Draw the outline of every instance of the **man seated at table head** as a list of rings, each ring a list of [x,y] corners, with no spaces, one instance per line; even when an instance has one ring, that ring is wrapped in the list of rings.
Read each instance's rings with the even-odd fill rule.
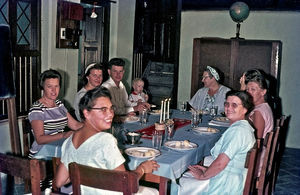
[[[195,109],[198,110],[204,110],[208,112],[212,106],[218,106],[218,114],[224,112],[224,104],[226,93],[231,90],[227,87],[219,83],[220,79],[220,75],[219,70],[213,67],[209,66],[207,66],[203,73],[202,80],[204,87],[198,90],[196,93],[188,103]]]
[[[110,76],[108,80],[101,85],[105,87],[110,91],[112,98],[112,102],[115,107],[116,107],[115,114],[119,115],[128,114],[132,114],[137,111],[141,111],[141,110],[150,108],[150,106],[148,103],[142,102],[135,106],[134,107],[130,106],[130,104],[128,100],[128,95],[125,87],[122,81],[125,72],[124,65],[125,67],[125,62],[123,59],[119,58],[113,58],[109,61],[108,66],[108,70],[109,76]]]

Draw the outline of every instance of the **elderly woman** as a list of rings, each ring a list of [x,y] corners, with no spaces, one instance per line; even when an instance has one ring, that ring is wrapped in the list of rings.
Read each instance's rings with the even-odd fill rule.
[[[87,92],[80,101],[79,105],[81,118],[82,118],[84,125],[81,129],[77,131],[65,141],[62,147],[62,155],[61,159],[62,163],[59,167],[56,180],[56,185],[59,187],[69,182],[68,163],[75,162],[97,168],[125,171],[124,163],[125,161],[117,146],[117,142],[113,135],[104,131],[111,127],[112,122],[114,115],[114,107],[111,102],[111,96],[108,90],[103,87],[97,87]],[[141,178],[144,173],[150,173],[158,168],[160,166],[154,161],[145,161],[138,166],[135,171]],[[81,190],[83,194],[123,194],[121,193],[101,190],[85,186],[81,186]],[[155,194],[159,192],[156,189],[146,188],[141,186],[139,192],[145,194]]]
[[[198,90],[197,92],[192,98],[189,102],[189,103],[194,109],[198,110],[202,110],[209,111],[212,106],[218,106],[218,113],[220,113],[224,112],[224,105],[225,97],[226,93],[231,90],[229,88],[219,84],[220,78],[218,71],[214,68],[210,66],[206,66],[208,67],[204,70],[202,78],[202,82],[204,83],[204,87]]]
[[[254,130],[245,118],[246,114],[252,111],[253,105],[251,96],[246,92],[229,91],[226,95],[226,100],[224,104],[226,117],[230,120],[230,127],[224,132],[222,136],[211,150],[211,154],[214,160],[208,168],[198,165],[189,166],[189,171],[183,175],[183,176],[180,180],[180,194],[242,194],[246,177],[247,171],[244,166],[247,153],[253,146],[255,142]]]
[[[49,143],[55,141],[69,137],[73,131],[64,132],[65,127],[68,126],[71,130],[76,130],[82,127],[82,123],[77,122],[68,112],[63,103],[59,100],[57,98],[59,94],[61,83],[61,76],[59,72],[55,70],[50,69],[43,72],[40,76],[40,82],[39,86],[43,92],[43,95],[38,101],[34,102],[29,112],[28,117],[30,121],[34,136],[35,139],[31,147],[29,157],[34,157],[44,145]]]
[[[82,80],[83,78],[84,87],[83,87],[76,93],[74,101],[73,106],[75,110],[75,113],[77,120],[81,121],[80,115],[79,113],[79,109],[78,105],[80,100],[85,94],[88,90],[94,89],[96,87],[101,85],[103,80],[103,67],[101,64],[95,63],[88,65],[87,68],[86,67]]]
[[[256,134],[257,138],[265,138],[266,134],[272,130],[273,130],[273,114],[271,108],[267,102],[266,103],[267,89],[267,83],[264,76],[260,71],[256,70],[257,71],[253,71],[246,76],[246,81],[245,79],[247,93],[250,93],[253,98],[253,102],[255,106],[254,110],[250,113],[249,118],[253,123],[253,124],[256,129]]]

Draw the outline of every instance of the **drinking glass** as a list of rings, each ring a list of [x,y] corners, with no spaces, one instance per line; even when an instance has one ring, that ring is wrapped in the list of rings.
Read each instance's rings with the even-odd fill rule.
[[[145,125],[147,122],[148,113],[146,109],[143,110],[139,112],[139,116],[141,124],[141,125]]]
[[[161,146],[163,137],[163,131],[161,130],[156,130],[153,132],[152,139],[152,144],[153,148],[154,148],[159,150]]]
[[[168,120],[171,122],[167,122],[165,128],[165,140],[170,141],[168,140],[172,140],[173,137],[175,132],[174,131],[174,121],[171,119]]]
[[[187,102],[186,101],[182,101],[180,106],[180,110],[181,112],[185,112],[187,108]]]
[[[199,124],[199,113],[197,112],[192,112],[191,127],[194,128],[198,126]]]
[[[210,110],[210,114],[213,118],[214,117],[217,115],[218,111],[218,106],[212,106]]]

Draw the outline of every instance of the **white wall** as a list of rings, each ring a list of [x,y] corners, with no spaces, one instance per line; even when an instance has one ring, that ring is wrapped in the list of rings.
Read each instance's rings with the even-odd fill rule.
[[[282,40],[282,54],[280,88],[280,96],[282,100],[283,113],[287,115],[291,115],[290,127],[288,132],[287,147],[300,148],[298,140],[300,136],[300,131],[297,130],[300,126],[299,113],[300,107],[298,94],[300,93],[300,81],[298,77],[300,72],[299,64],[300,60],[299,50],[300,48],[300,13],[298,12],[252,11],[246,21],[241,24],[241,37],[248,39],[275,40]],[[187,100],[190,98],[190,87],[185,86],[191,86],[192,47],[193,43],[193,38],[206,37],[214,37],[229,38],[235,36],[235,24],[230,17],[228,11],[201,11],[199,12],[191,11],[182,13],[180,45],[179,71],[178,101]]]
[[[63,80],[62,84],[59,98],[64,99],[72,106],[74,97],[77,91],[77,85],[78,79],[77,75],[78,73],[79,53],[78,49],[66,49],[56,48],[56,30],[57,4],[57,0],[42,0],[41,22],[41,53],[42,71],[46,70],[50,68],[58,70],[62,73]],[[80,3],[80,0],[72,0],[72,2]]]

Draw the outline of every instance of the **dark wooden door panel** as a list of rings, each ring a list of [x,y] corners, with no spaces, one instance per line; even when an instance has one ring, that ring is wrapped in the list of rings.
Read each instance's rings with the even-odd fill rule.
[[[191,92],[191,97],[195,94],[197,90],[203,86],[201,82],[201,77],[205,68],[207,65],[217,67],[224,75],[224,80],[223,84],[233,89],[239,89],[240,87],[239,80],[242,73],[250,69],[256,68],[262,70],[267,74],[268,74],[269,80],[272,84],[270,89],[271,95],[278,96],[279,93],[278,88],[279,84],[278,82],[280,73],[281,41],[263,40],[255,40],[233,39],[211,38],[194,38],[193,52]]]

